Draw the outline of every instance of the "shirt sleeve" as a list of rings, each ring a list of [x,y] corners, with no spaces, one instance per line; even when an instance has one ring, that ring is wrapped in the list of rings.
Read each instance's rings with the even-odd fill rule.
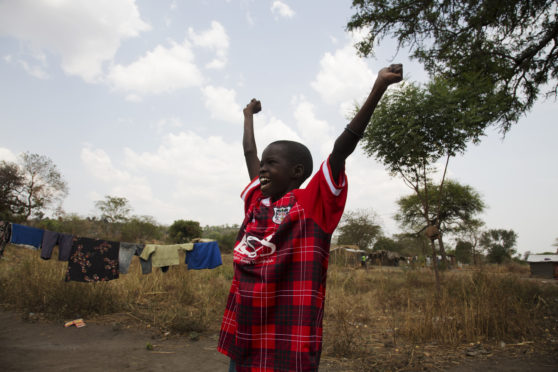
[[[337,226],[342,216],[347,196],[347,180],[344,168],[340,172],[339,179],[334,180],[328,158],[327,160],[323,162],[319,170],[312,178],[305,189],[296,190],[297,199],[305,209],[322,229],[327,233],[332,233]]]
[[[253,201],[257,199],[261,195],[260,182],[258,177],[256,177],[248,184],[241,194],[241,198],[244,202],[245,214],[248,210]]]

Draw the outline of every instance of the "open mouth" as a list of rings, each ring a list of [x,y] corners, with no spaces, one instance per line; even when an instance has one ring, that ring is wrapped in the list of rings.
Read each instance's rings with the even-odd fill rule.
[[[271,181],[269,178],[265,177],[260,177],[260,186],[262,191],[263,191],[270,187]]]

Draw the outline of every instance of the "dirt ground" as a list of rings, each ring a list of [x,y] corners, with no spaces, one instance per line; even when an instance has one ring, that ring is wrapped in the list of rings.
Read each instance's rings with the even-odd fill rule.
[[[21,315],[8,311],[0,311],[0,371],[72,371],[79,370],[84,372],[137,371],[228,371],[228,358],[216,352],[217,334],[181,336],[166,335],[157,330],[147,328],[143,329],[129,326],[124,322],[107,320],[86,320],[86,326],[81,328],[71,327],[65,328],[62,322],[48,322],[31,316],[24,320]],[[491,357],[484,356],[462,359],[457,366],[437,367],[422,366],[419,370],[442,370],[456,372],[483,371],[502,371],[511,372],[520,371],[547,372],[558,370],[558,355],[530,355],[521,357],[498,354]],[[346,361],[323,358],[320,371],[352,371]]]

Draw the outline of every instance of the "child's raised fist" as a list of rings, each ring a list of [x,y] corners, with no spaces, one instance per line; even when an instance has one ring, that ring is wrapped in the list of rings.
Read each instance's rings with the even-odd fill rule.
[[[392,84],[397,83],[401,81],[403,77],[403,68],[402,64],[393,64],[388,67],[381,69],[378,74],[377,81],[378,82],[388,86]]]
[[[243,111],[245,115],[246,114],[255,114],[261,111],[262,107],[261,108],[261,103],[260,101],[253,98],[246,106]]]

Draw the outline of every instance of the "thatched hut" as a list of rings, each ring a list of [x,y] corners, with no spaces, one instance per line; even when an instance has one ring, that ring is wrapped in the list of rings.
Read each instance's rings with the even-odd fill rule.
[[[361,258],[363,254],[367,253],[363,250],[359,249],[358,245],[339,245],[337,246],[332,246],[330,250],[330,257],[329,261],[334,264],[348,266],[355,266],[360,265]]]
[[[400,261],[405,260],[404,256],[396,252],[384,250],[376,250],[368,254],[369,261],[371,265],[388,266],[398,266]]]

